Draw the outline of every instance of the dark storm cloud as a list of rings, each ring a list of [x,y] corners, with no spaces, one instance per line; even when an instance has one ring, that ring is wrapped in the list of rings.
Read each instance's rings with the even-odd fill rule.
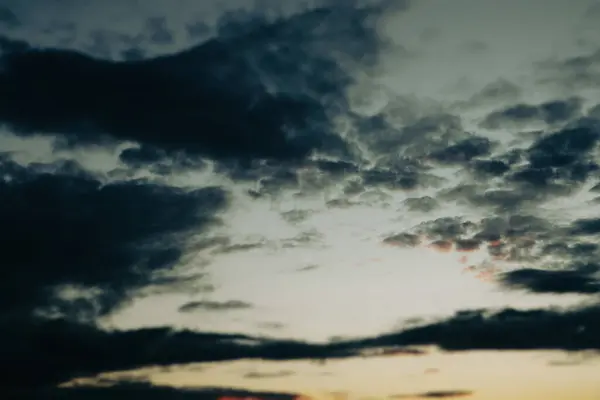
[[[594,272],[598,272],[598,268],[559,270],[524,269],[513,271],[503,275],[500,279],[501,284],[507,288],[516,289],[521,289],[536,293],[553,293],[557,294],[570,293],[589,294],[600,293],[600,278],[592,276]]]
[[[596,218],[589,218],[587,219],[578,219],[572,223],[571,234],[576,235],[586,236],[591,235],[595,235],[600,233],[600,219]]]
[[[583,126],[570,129],[564,129],[541,138],[532,145],[527,151],[530,165],[533,168],[560,167],[567,167],[579,161],[593,150],[597,144],[600,137],[600,132],[597,128]]]
[[[321,359],[357,356],[362,349],[346,349],[336,345],[309,344],[301,342],[257,338],[243,335],[177,331],[167,328],[151,328],[123,331],[104,331],[89,325],[80,324],[62,319],[51,320],[27,318],[7,320],[0,332],[0,355],[3,361],[0,377],[0,388],[29,388],[53,386],[77,377],[90,377],[103,372],[118,371],[155,366],[166,366],[179,364],[247,359],[284,360],[303,359]]]
[[[119,161],[130,169],[139,169],[146,168],[152,172],[161,175],[165,175],[192,169],[196,171],[202,169],[206,166],[205,162],[198,158],[189,157],[183,153],[178,153],[174,152],[168,153],[162,149],[150,146],[143,145],[139,147],[133,147],[125,149],[119,154]]]
[[[218,312],[227,311],[246,310],[254,307],[252,304],[238,300],[231,300],[222,302],[214,301],[194,301],[186,303],[180,307],[178,311],[186,313],[200,311],[209,311]]]
[[[459,398],[471,396],[475,394],[475,393],[471,391],[459,390],[450,390],[446,391],[431,391],[422,393],[414,394],[402,394],[389,396],[390,398],[395,399],[421,399],[444,398]]]
[[[505,309],[497,311],[489,310],[475,310],[461,311],[445,320],[411,328],[399,332],[347,343],[348,347],[360,347],[400,345],[405,346],[433,345],[447,351],[492,350],[562,350],[567,351],[600,350],[600,306],[595,305],[578,309],[566,310],[541,309],[537,310],[525,310]]]
[[[218,186],[189,191],[138,181],[128,181],[105,184],[88,175],[72,163],[49,165],[35,165],[25,168],[4,159],[0,164],[0,174],[3,178],[0,182],[0,241],[2,245],[2,264],[3,278],[0,282],[0,315],[31,312],[38,307],[44,307],[47,311],[71,314],[75,317],[91,317],[108,312],[125,299],[131,290],[153,283],[157,273],[163,272],[176,263],[185,252],[189,233],[197,234],[217,221],[214,214],[226,206],[226,194]],[[71,302],[54,297],[54,291],[68,285],[101,292],[89,300],[84,298]]]
[[[431,159],[443,164],[456,164],[468,162],[475,158],[487,155],[491,152],[493,145],[489,139],[475,136],[471,138],[459,141],[458,143],[451,145],[442,150],[437,151],[430,155]]]
[[[405,168],[399,167],[401,168],[374,168],[365,170],[361,173],[362,183],[365,187],[380,187],[392,190],[406,190],[416,188],[421,182],[421,174],[416,170],[410,167]]]
[[[347,153],[346,144],[331,129],[329,110],[334,103],[345,108],[344,88],[353,81],[338,59],[359,63],[373,64],[383,43],[372,26],[371,20],[383,11],[382,7],[355,8],[351,6],[337,5],[306,12],[270,23],[252,12],[240,19],[221,21],[219,37],[177,54],[136,62],[112,62],[95,59],[80,53],[55,49],[24,49],[10,52],[2,57],[3,68],[0,77],[0,120],[21,135],[44,134],[68,136],[72,144],[95,142],[99,135],[109,135],[118,140],[132,140],[168,151],[180,150],[219,159],[271,158],[280,160],[302,159],[316,149],[341,154]],[[162,22],[153,20],[154,34],[164,28]]]
[[[91,400],[104,399],[125,400],[136,399],[159,400],[217,400],[228,397],[240,399],[273,400],[292,400],[297,398],[298,394],[288,393],[258,392],[246,390],[222,388],[185,389],[163,386],[157,386],[142,382],[120,382],[107,382],[111,386],[78,386],[63,388],[20,390],[9,391],[5,393],[12,398],[38,400],[54,399],[69,400]]]
[[[29,44],[23,41],[14,39],[1,35],[0,36],[0,57],[2,57],[6,54],[16,52],[20,52],[29,50],[30,48]]]
[[[488,129],[499,129],[507,127],[515,127],[524,126],[532,123],[541,122],[551,124],[568,121],[580,115],[581,111],[582,103],[581,99],[573,97],[562,100],[554,100],[536,105],[524,104],[519,104],[488,114],[482,122],[481,126]]]
[[[495,160],[477,160],[473,162],[471,166],[476,175],[480,177],[486,178],[490,177],[501,176],[510,170],[510,165],[503,161],[499,160]]]
[[[548,200],[571,195],[600,174],[600,167],[594,158],[600,136],[600,130],[597,123],[583,117],[573,121],[563,128],[547,132],[538,132],[532,135],[533,142],[526,148],[512,150],[502,154],[496,154],[492,157],[482,154],[485,147],[481,148],[481,155],[465,162],[472,179],[464,181],[456,186],[439,191],[436,200],[441,201],[451,201],[466,206],[472,206],[502,213],[517,213],[524,209],[537,206]],[[464,160],[465,156],[456,150],[456,146],[450,146],[440,154],[460,155]],[[490,186],[491,178],[496,178],[494,185]]]

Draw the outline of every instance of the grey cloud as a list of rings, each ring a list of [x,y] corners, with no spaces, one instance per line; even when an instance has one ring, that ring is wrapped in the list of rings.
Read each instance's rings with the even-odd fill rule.
[[[487,115],[481,123],[481,126],[488,129],[512,128],[526,126],[530,124],[542,122],[548,124],[552,124],[569,121],[581,114],[582,100],[576,97],[572,97],[564,100],[555,100],[535,105],[527,104],[517,104],[498,111],[495,111]]]
[[[408,210],[415,212],[421,212],[426,213],[432,211],[440,206],[439,202],[434,199],[433,197],[429,196],[424,196],[417,198],[408,198],[403,202],[404,206],[408,208]]]
[[[574,352],[585,350],[600,350],[600,307],[594,305],[576,309],[564,310],[545,309],[525,310],[506,309],[500,310],[471,310],[461,311],[449,318],[394,333],[347,343],[348,347],[354,346],[359,347],[398,345],[406,346],[433,345],[447,351],[498,350],[560,350]]]
[[[4,390],[29,390],[49,388],[78,377],[92,377],[102,372],[121,371],[154,366],[167,366],[179,364],[247,359],[284,360],[350,357],[360,354],[360,349],[345,349],[335,345],[319,344],[262,338],[236,334],[225,334],[156,328],[105,331],[93,326],[80,324],[62,319],[18,318],[5,319],[0,335],[0,354],[5,365],[0,376],[0,387]]]
[[[474,173],[480,177],[485,178],[497,176],[501,176],[510,170],[510,166],[506,162],[499,160],[495,160],[475,160],[471,165],[472,170],[473,168]]]
[[[443,398],[457,398],[468,397],[472,396],[476,393],[472,391],[460,390],[448,390],[444,391],[432,391],[414,394],[402,394],[392,395],[388,398],[397,399],[420,399]]]
[[[597,267],[590,270],[583,268],[579,269],[559,270],[523,269],[510,272],[502,276],[500,281],[505,287],[513,289],[521,289],[537,293],[552,293],[559,294],[570,293],[589,294],[600,293],[600,277],[594,277],[593,273],[599,270]]]
[[[228,206],[227,194],[219,186],[192,190],[179,189],[137,180],[116,182],[104,184],[71,162],[50,165],[34,164],[26,168],[7,160],[0,160],[0,171],[5,180],[0,181],[0,216],[3,276],[0,293],[0,314],[22,313],[26,316],[41,307],[51,312],[68,313],[77,318],[89,318],[108,313],[128,298],[132,291],[155,283],[159,273],[166,272],[186,256],[192,232],[197,235],[219,223],[216,213]],[[74,304],[62,301],[52,293],[65,286],[74,286],[97,293],[92,300]]]
[[[294,375],[294,371],[284,370],[274,372],[264,372],[252,371],[244,374],[244,378],[251,379],[266,379],[279,378],[288,377]]]
[[[456,164],[468,162],[477,157],[489,155],[493,147],[493,144],[488,138],[474,136],[473,137],[459,141],[458,143],[451,145],[442,150],[437,151],[430,155],[430,158],[442,164]]]
[[[591,87],[597,87],[600,83],[600,72],[597,70],[600,65],[600,50],[596,50],[585,55],[572,57],[561,60],[554,60],[538,63],[537,68],[541,76],[538,81],[543,84],[547,84],[555,86],[558,85],[563,88],[572,89],[585,89]]]
[[[596,162],[595,155],[600,134],[597,124],[581,117],[561,129],[537,133],[533,137],[533,143],[526,148],[514,149],[503,154],[496,154],[490,157],[483,152],[489,148],[485,145],[479,149],[470,145],[465,148],[480,151],[469,155],[482,154],[464,163],[471,174],[472,180],[467,180],[454,187],[447,188],[438,192],[436,200],[457,202],[465,206],[469,205],[498,212],[516,212],[534,207],[552,198],[568,196],[580,189],[590,180],[599,177],[600,167]],[[459,159],[469,158],[451,145],[442,154],[460,155]],[[489,185],[492,178],[497,178],[493,185]]]
[[[237,300],[232,300],[220,302],[218,301],[213,301],[205,300],[203,301],[195,301],[189,302],[179,307],[179,311],[186,313],[200,311],[220,312],[225,311],[247,310],[248,309],[253,308],[253,305],[249,303]]]
[[[112,62],[96,59],[80,53],[53,48],[47,49],[15,48],[13,41],[9,54],[4,54],[0,86],[5,94],[0,105],[0,119],[20,135],[42,134],[67,136],[71,145],[96,142],[102,133],[118,140],[134,141],[170,152],[179,151],[225,161],[233,159],[245,161],[257,159],[303,160],[315,150],[347,155],[349,146],[334,131],[328,105],[334,103],[346,108],[345,90],[352,82],[351,74],[334,55],[339,51],[358,64],[372,64],[386,45],[370,24],[371,19],[385,11],[387,6],[375,5],[360,8],[336,4],[268,22],[256,12],[221,20],[220,35],[188,50],[171,55],[139,61]],[[111,52],[113,32],[101,31],[95,33],[93,46],[101,53]],[[152,24],[162,32],[163,21],[153,20]],[[249,136],[248,131],[260,132]]]
[[[504,79],[499,79],[488,84],[479,91],[474,94],[466,101],[456,104],[461,107],[473,108],[490,105],[495,105],[499,103],[513,102],[519,99],[522,94],[522,90],[520,87],[513,83]]]

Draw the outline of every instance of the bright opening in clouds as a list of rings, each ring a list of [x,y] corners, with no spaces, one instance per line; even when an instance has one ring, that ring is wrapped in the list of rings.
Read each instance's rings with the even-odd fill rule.
[[[0,386],[3,398],[117,398],[249,400],[477,398],[481,399],[597,399],[600,340],[600,218],[600,3],[592,0],[497,1],[479,0],[325,0],[280,2],[267,0],[190,1],[2,1],[0,5],[0,244],[3,278],[0,287]]]

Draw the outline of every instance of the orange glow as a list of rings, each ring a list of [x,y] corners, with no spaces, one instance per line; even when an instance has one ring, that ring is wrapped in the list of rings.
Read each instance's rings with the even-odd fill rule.
[[[429,244],[428,247],[438,251],[446,253],[451,251],[453,247],[453,246],[452,242],[445,240],[439,240]]]
[[[312,397],[304,395],[299,395],[295,397],[294,400],[315,400]]]
[[[476,270],[476,266],[472,265],[465,267],[462,271],[464,272],[462,273],[470,272],[474,272]]]
[[[475,277],[483,281],[488,282],[492,281],[494,279],[494,275],[498,272],[497,269],[492,267],[478,273]]]

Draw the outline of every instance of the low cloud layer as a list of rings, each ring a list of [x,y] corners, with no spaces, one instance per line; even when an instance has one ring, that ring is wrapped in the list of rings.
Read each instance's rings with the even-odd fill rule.
[[[58,389],[37,389],[13,391],[8,393],[20,399],[54,399],[58,398],[66,400],[91,399],[110,399],[121,400],[139,398],[151,400],[209,400],[250,398],[260,400],[292,400],[297,398],[298,394],[288,393],[256,392],[247,390],[218,388],[188,389],[177,389],[169,387],[156,386],[142,382],[105,382],[111,385],[107,387],[100,386],[96,387],[74,387]]]
[[[0,387],[35,398],[215,398],[292,399],[298,395],[221,390],[184,391],[135,383],[106,388],[55,389],[59,383],[108,372],[158,366],[243,360],[279,361],[426,355],[425,345],[449,352],[521,350],[600,351],[600,277],[598,235],[600,231],[600,103],[576,92],[600,84],[600,51],[535,63],[536,85],[560,87],[561,91],[536,100],[515,79],[498,78],[473,90],[462,101],[432,102],[377,80],[386,73],[382,59],[401,53],[401,76],[424,56],[386,38],[381,25],[389,13],[410,11],[411,4],[404,1],[328,2],[293,13],[240,10],[227,13],[211,27],[202,22],[184,27],[195,46],[151,57],[143,44],[167,48],[179,40],[166,17],[146,17],[138,37],[95,31],[85,51],[59,42],[54,46],[37,44],[12,34],[24,24],[20,15],[0,6],[0,140],[29,142],[27,163],[16,150],[0,154],[0,239],[2,253],[0,291]],[[413,249],[458,255],[457,267],[486,276],[495,289],[518,296],[571,295],[585,300],[576,307],[471,309],[467,308],[390,333],[324,343],[211,332],[212,318],[231,318],[236,329],[265,309],[265,315],[288,301],[283,290],[270,304],[268,296],[247,300],[242,285],[220,297],[220,285],[248,280],[267,291],[285,282],[288,259],[295,280],[321,284],[324,314],[333,285],[345,285],[333,269],[341,256],[362,257],[371,242],[386,245],[393,263]],[[195,329],[152,327],[108,330],[99,326],[150,287],[186,287],[189,283],[208,297],[175,299],[169,306],[178,319],[193,320]],[[109,148],[116,164],[101,175],[74,161],[40,162],[37,140],[52,138],[49,158],[75,159],[78,152]],[[470,390],[439,390],[391,397],[396,398],[453,398],[475,396]],[[479,58],[494,50],[494,46],[473,40],[455,46]],[[203,251],[197,275],[181,277],[176,268]],[[288,378],[296,372],[285,369],[275,373],[247,372],[245,379]],[[286,334],[293,321],[278,322],[269,314],[261,325]],[[79,27],[57,23],[48,33],[64,32],[73,41]],[[215,258],[241,263],[238,271],[224,261],[222,271],[209,269]],[[259,256],[277,256],[291,254],[272,269]],[[113,58],[115,42],[129,45],[127,53]],[[417,257],[397,267],[412,272],[419,267]],[[319,259],[322,250],[333,250],[334,257]],[[294,204],[293,209],[277,207],[285,199]],[[362,237],[352,238],[355,221]],[[429,31],[429,41],[443,40]],[[318,208],[310,201],[323,198]],[[211,281],[214,272],[222,281]]]
[[[3,179],[0,183],[0,222],[2,229],[4,275],[0,300],[1,315],[31,313],[39,308],[45,308],[48,313],[63,313],[75,318],[88,319],[109,312],[127,297],[130,291],[152,283],[161,273],[175,265],[185,252],[190,233],[219,222],[214,214],[227,205],[225,192],[217,187],[192,190],[179,189],[138,181],[127,181],[104,184],[73,165],[24,167],[5,160],[0,163]],[[81,292],[81,296],[60,295],[69,292]]]
[[[140,61],[120,62],[104,61],[75,51],[47,48],[5,46],[2,56],[0,120],[22,135],[40,133],[64,135],[69,143],[74,145],[97,142],[102,136],[150,145],[169,151],[183,151],[212,158],[250,160],[260,158],[287,160],[303,159],[315,150],[349,153],[347,146],[332,130],[332,116],[326,111],[333,104],[345,102],[344,91],[352,82],[348,69],[352,63],[373,63],[382,44],[369,21],[383,11],[377,6],[358,9],[351,6],[333,5],[270,21],[257,13],[238,14],[236,18],[222,20],[218,37],[176,54]],[[166,39],[161,20],[153,19],[150,23],[155,36]]]
[[[364,340],[356,343],[357,346],[398,346],[433,345],[447,351],[492,350],[562,350],[567,351],[600,350],[600,318],[600,307],[593,305],[578,309],[566,310],[541,309],[537,310],[517,310],[513,309],[495,310],[467,310],[459,312],[450,318],[408,329],[397,333]]]

